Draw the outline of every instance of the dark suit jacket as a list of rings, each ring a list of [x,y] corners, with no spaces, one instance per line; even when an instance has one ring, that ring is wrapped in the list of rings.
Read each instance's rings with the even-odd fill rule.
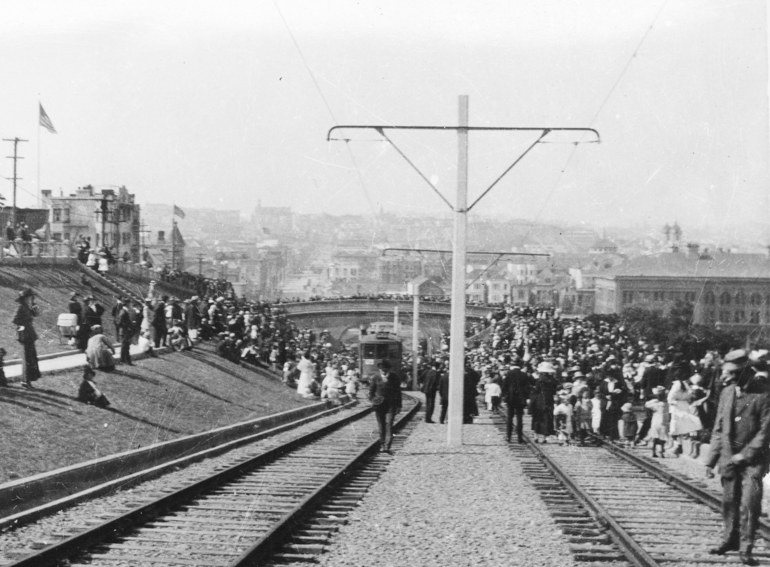
[[[439,388],[440,382],[440,377],[438,372],[434,368],[430,368],[425,372],[423,390],[426,395],[435,395]]]
[[[96,302],[93,309],[90,307],[86,307],[83,314],[84,318],[84,322],[86,326],[90,328],[96,325],[102,325],[102,316],[104,312],[104,307],[97,303]]]
[[[530,395],[530,377],[518,367],[513,367],[506,375],[503,382],[502,391],[502,398],[509,407],[518,408],[524,408]]]
[[[394,372],[389,372],[386,378],[382,378],[379,372],[372,378],[369,394],[369,400],[371,401],[380,396],[383,400],[380,408],[384,410],[386,408],[397,411],[401,410],[401,381],[398,375]]]
[[[710,453],[707,463],[709,467],[719,465],[720,474],[727,479],[736,475],[736,466],[729,461],[736,454],[741,453],[746,459],[746,471],[750,476],[761,479],[767,473],[770,456],[767,445],[770,438],[770,397],[763,393],[744,393],[739,399],[736,395],[736,385],[731,385],[724,388],[720,397],[716,420],[713,430]]]
[[[130,311],[126,309],[121,308],[117,315],[116,321],[117,327],[127,335],[134,332],[134,323],[132,319]]]

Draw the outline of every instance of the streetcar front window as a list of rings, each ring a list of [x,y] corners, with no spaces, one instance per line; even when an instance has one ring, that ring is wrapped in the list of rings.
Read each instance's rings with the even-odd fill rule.
[[[373,344],[363,344],[363,358],[368,359],[372,359],[376,358],[376,349],[377,345]]]

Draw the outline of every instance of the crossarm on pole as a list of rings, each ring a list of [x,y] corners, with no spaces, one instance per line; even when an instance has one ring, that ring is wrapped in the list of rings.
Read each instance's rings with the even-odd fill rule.
[[[385,139],[406,161],[442,200],[446,203],[449,208],[453,211],[455,210],[453,206],[434,186],[425,176],[400,149],[384,132],[381,128],[374,128],[378,133],[382,135]]]

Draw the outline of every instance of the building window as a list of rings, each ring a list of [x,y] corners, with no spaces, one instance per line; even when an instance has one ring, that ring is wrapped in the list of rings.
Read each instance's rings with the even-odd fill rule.
[[[758,311],[752,311],[751,314],[750,319],[750,323],[755,324],[759,324],[760,320],[760,312]]]
[[[66,233],[66,231],[63,235],[64,241],[69,241],[70,239],[70,233]]]
[[[730,313],[731,312],[723,310],[719,311],[719,322],[725,322],[725,323],[730,321]]]
[[[750,301],[751,305],[760,305],[761,303],[761,296],[760,294],[755,292],[756,293],[752,293],[750,297]]]
[[[722,305],[730,305],[731,301],[731,297],[729,293],[725,290],[720,296],[719,301],[721,306]]]
[[[61,210],[63,214],[62,220],[63,218],[62,222],[66,223],[70,223],[71,219],[70,214],[70,210],[69,208],[65,208]]]
[[[52,235],[52,239],[57,242],[61,242],[61,238],[62,234],[60,233],[53,233]]]
[[[706,316],[707,322],[712,324],[716,322],[716,318],[715,311],[711,310],[706,312]]]
[[[745,305],[746,303],[746,298],[745,294],[741,291],[740,291],[736,294],[735,301],[737,305]]]
[[[525,298],[525,294],[524,290],[518,290],[518,297],[519,299],[523,299]]]
[[[711,292],[710,291],[704,294],[704,304],[709,305],[714,305],[715,303],[715,295]]]
[[[61,209],[53,209],[53,222],[61,222]]]
[[[623,302],[624,304],[628,304],[633,302],[634,295],[634,291],[624,291],[623,294]]]
[[[657,291],[653,292],[653,300],[656,301],[664,301],[665,299],[665,292],[661,291]]]
[[[745,312],[741,310],[737,310],[734,314],[734,322],[737,323],[741,323],[745,321]]]
[[[696,293],[694,292],[685,292],[684,297],[685,302],[694,303],[696,299]]]

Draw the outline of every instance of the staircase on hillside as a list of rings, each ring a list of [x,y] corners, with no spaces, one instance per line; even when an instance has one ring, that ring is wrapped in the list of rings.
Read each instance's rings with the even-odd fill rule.
[[[135,301],[139,303],[140,305],[144,303],[144,298],[134,290],[131,289],[115,278],[106,273],[99,273],[102,277],[115,287],[120,290],[122,296],[130,298]]]

